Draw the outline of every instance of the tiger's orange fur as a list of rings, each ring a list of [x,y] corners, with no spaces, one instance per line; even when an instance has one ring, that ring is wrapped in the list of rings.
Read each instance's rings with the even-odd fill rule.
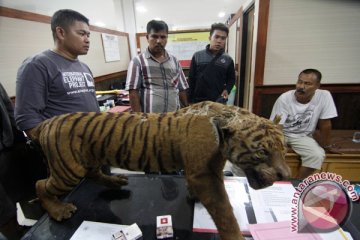
[[[244,170],[252,187],[256,189],[271,185],[275,181],[289,177],[290,171],[284,160],[285,152],[284,140],[281,131],[275,124],[268,120],[257,116],[237,107],[232,107],[210,102],[203,102],[180,110],[174,113],[156,114],[126,113],[74,113],[62,115],[45,121],[32,131],[35,141],[39,142],[48,161],[50,170],[49,178],[36,182],[37,193],[42,205],[48,212],[50,216],[59,221],[71,217],[76,208],[73,204],[60,202],[56,197],[69,191],[80,182],[83,177],[90,177],[111,187],[118,187],[127,183],[126,177],[120,175],[114,176],[106,176],[100,171],[100,167],[105,164],[132,170],[141,170],[149,172],[173,172],[184,168],[189,189],[202,203],[207,209],[214,221],[223,240],[237,240],[242,238],[224,187],[222,170],[227,159]]]

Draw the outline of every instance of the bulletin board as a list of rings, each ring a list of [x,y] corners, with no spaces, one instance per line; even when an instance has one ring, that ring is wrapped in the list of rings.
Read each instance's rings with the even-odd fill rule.
[[[205,49],[206,45],[209,44],[209,32],[208,28],[203,30],[182,31],[174,32],[169,32],[168,37],[168,41],[166,47],[167,51],[178,59],[180,63],[183,68],[189,68],[193,54],[197,51]],[[148,45],[146,37],[146,33],[138,33],[137,36],[138,52],[144,52]]]
[[[198,51],[205,49],[206,45],[209,44],[209,32],[199,32],[195,33],[177,33],[169,34],[168,38],[168,42],[166,46],[166,50],[171,54],[177,58],[182,66],[183,67],[189,67],[193,54]]]
[[[120,61],[120,57],[119,40],[119,36],[111,34],[103,33],[101,33],[104,52],[105,62]]]

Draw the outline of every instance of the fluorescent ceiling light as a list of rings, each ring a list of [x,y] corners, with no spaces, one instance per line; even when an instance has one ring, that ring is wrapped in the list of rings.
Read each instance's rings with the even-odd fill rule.
[[[141,5],[137,5],[136,8],[137,11],[143,13],[143,12],[147,12],[147,9],[143,6]]]
[[[107,25],[105,23],[98,21],[99,22],[95,22],[94,25],[100,27],[104,27]]]
[[[225,16],[225,12],[221,11],[223,12],[219,12],[218,17],[222,18],[223,17]]]

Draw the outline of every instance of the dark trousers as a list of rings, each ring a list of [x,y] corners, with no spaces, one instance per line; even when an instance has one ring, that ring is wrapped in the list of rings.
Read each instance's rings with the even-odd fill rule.
[[[0,222],[0,226],[16,215],[15,203],[22,200],[35,198],[35,183],[36,181],[47,177],[47,170],[40,154],[32,150],[27,149],[24,141],[14,143],[13,147],[0,151]]]

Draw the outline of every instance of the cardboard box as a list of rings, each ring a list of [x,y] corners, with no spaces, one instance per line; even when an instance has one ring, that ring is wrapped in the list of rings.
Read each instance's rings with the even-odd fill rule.
[[[112,236],[112,240],[136,240],[142,237],[142,233],[136,222],[128,227],[113,234]]]

